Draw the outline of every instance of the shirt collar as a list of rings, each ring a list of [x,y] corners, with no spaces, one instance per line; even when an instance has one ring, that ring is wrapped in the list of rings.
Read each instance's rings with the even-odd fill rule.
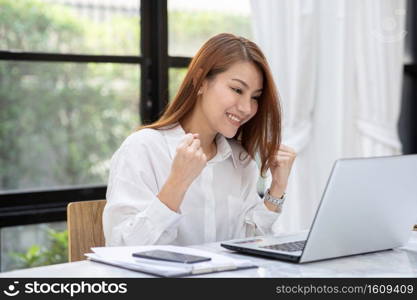
[[[218,133],[216,136],[217,154],[207,163],[209,164],[216,163],[225,160],[231,156],[233,163],[234,167],[237,168],[237,154],[233,152],[232,148],[226,138],[222,134]],[[180,124],[176,123],[173,127],[169,127],[165,128],[162,132],[166,139],[171,157],[173,159],[176,153],[176,149],[182,139],[186,134],[184,130]]]

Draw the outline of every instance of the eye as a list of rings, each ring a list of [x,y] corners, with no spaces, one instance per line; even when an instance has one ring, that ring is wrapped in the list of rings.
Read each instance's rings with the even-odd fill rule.
[[[258,101],[260,100],[260,96],[255,96],[257,97],[252,97],[253,100]]]
[[[238,88],[232,88],[234,87],[230,88],[238,94],[241,95],[243,93],[242,89]]]

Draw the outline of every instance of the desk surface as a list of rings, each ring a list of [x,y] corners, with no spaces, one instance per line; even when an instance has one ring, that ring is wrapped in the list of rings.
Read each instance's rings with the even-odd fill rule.
[[[223,272],[197,276],[193,277],[417,277],[417,231],[414,231],[409,241],[404,247],[380,252],[335,259],[304,264],[297,264],[239,254],[230,251],[223,248],[217,243],[193,246],[195,248],[207,250],[235,257],[239,257],[252,260],[260,266],[260,268],[235,271],[231,272]],[[79,261],[81,262],[68,263],[0,273],[0,277],[80,277],[84,278],[91,277],[153,277],[146,274],[127,270],[90,261]]]

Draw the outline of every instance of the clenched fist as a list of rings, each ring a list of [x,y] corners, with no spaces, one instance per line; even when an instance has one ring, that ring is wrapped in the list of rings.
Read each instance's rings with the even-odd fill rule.
[[[207,164],[207,158],[202,149],[200,145],[200,141],[197,134],[193,134],[189,133],[184,138],[178,146],[176,152],[172,165],[171,170],[171,177],[175,177],[179,182],[184,182],[188,187],[201,172]]]
[[[186,191],[194,180],[201,172],[207,164],[207,158],[200,145],[200,141],[197,134],[187,134],[177,147],[176,154],[173,160],[169,177],[160,191],[157,196],[167,207],[174,211],[178,212]]]
[[[271,194],[276,197],[281,197],[286,189],[291,170],[294,162],[296,158],[296,152],[291,148],[287,146],[281,144],[279,149],[273,158],[270,168],[272,177],[272,182],[270,190]]]

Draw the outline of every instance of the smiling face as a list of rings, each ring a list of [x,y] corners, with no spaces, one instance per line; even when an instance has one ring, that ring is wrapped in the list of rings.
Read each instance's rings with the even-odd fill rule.
[[[263,76],[259,69],[252,63],[247,61],[242,61],[234,64],[224,72],[217,74],[214,78],[205,80],[201,89],[202,95],[198,103],[199,108],[206,119],[211,130],[221,134],[228,138],[235,136],[240,126],[250,120],[256,114],[258,107],[258,100],[262,92],[263,80]]]

